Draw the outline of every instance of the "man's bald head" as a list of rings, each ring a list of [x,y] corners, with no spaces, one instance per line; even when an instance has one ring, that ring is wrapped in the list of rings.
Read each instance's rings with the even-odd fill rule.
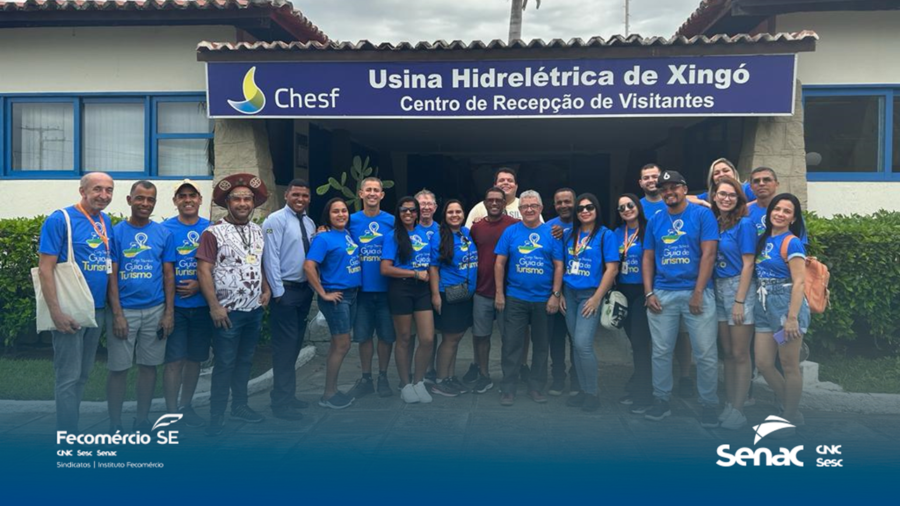
[[[105,173],[101,172],[92,172],[82,176],[79,192],[82,197],[81,203],[85,210],[94,214],[98,213],[103,210],[108,206],[112,199],[114,184],[112,177]]]

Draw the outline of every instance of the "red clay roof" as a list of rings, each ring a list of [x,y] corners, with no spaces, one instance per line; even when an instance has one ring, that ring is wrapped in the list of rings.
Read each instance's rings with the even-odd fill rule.
[[[730,8],[731,0],[702,0],[698,7],[676,32],[676,36],[694,37],[703,33],[717,19],[726,11]]]
[[[5,1],[0,4],[0,17],[5,12],[23,12],[122,11],[177,11],[200,10],[253,10],[268,11],[273,20],[294,36],[324,43],[328,41],[328,37],[287,0],[26,0],[24,1]]]

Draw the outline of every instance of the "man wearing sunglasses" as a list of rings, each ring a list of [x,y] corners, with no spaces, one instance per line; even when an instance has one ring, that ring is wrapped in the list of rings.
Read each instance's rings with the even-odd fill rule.
[[[717,220],[710,209],[686,201],[688,187],[682,175],[674,171],[666,171],[659,178],[660,193],[667,207],[666,211],[657,213],[649,220],[644,239],[644,252],[642,261],[644,290],[652,341],[652,377],[655,401],[653,406],[644,414],[647,419],[658,421],[670,415],[669,401],[673,387],[672,367],[675,344],[678,336],[679,323],[682,318],[688,330],[697,368],[697,386],[702,408],[700,423],[703,427],[718,427],[717,396],[717,323],[714,292],[711,284],[719,237]]]

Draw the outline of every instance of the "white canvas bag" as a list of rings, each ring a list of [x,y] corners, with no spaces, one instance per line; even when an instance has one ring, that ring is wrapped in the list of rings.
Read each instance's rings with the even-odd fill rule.
[[[54,275],[59,306],[61,311],[71,317],[83,328],[96,328],[94,300],[82,271],[78,268],[75,258],[72,241],[72,228],[70,218],[66,210],[62,208],[62,212],[66,219],[68,250],[67,262],[57,263],[54,269]],[[36,324],[38,332],[53,330],[57,330],[53,321],[47,304],[42,292],[39,274],[39,268],[35,267],[31,271],[36,298]]]

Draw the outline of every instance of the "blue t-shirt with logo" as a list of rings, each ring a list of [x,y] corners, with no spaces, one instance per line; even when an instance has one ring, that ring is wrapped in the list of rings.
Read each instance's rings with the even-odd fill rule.
[[[557,217],[550,220],[546,223],[552,227],[556,224],[562,228],[564,234],[570,232],[574,226],[574,222],[567,222],[569,223],[564,222],[558,217]]]
[[[705,241],[717,241],[719,237],[717,220],[711,210],[701,205],[688,202],[684,211],[673,215],[667,211],[658,213],[650,219],[644,239],[644,249],[655,251],[655,266],[654,289],[671,290],[693,290],[698,278],[702,254],[701,243]],[[711,277],[709,287],[713,287]]]
[[[542,302],[547,300],[552,292],[554,268],[553,260],[562,260],[562,242],[553,238],[550,226],[545,223],[533,229],[529,228],[521,221],[505,229],[495,249],[496,255],[504,255],[508,257],[508,263],[506,283],[506,295],[529,302]]]
[[[640,199],[640,200],[646,219],[649,221],[656,213],[661,211],[665,212],[667,209],[665,202],[661,200],[655,202],[651,202],[644,197]]]
[[[719,278],[728,278],[740,275],[743,267],[743,260],[742,255],[749,254],[755,254],[757,241],[756,228],[748,217],[744,217],[733,227],[720,233],[714,277]]]
[[[755,227],[757,232],[757,237],[761,236],[765,233],[766,225],[765,219],[766,219],[767,208],[765,207],[758,206],[756,202],[748,204],[748,217]],[[801,241],[804,245],[808,245],[808,235],[806,230],[804,229],[803,233],[800,237]]]
[[[620,258],[615,235],[605,227],[601,227],[591,240],[589,232],[580,232],[578,239],[579,246],[577,255],[572,243],[573,230],[564,234],[562,246],[563,250],[564,268],[563,282],[569,288],[574,290],[595,289],[600,285],[606,262],[619,262]]]
[[[613,232],[618,255],[622,256],[624,253],[624,259],[620,267],[617,282],[621,284],[635,284],[640,285],[643,283],[642,276],[642,268],[643,246],[641,239],[636,235],[637,229],[628,229],[627,234],[629,246],[627,251],[625,251],[626,236],[626,226],[624,223]]]
[[[112,232],[113,228],[109,217],[104,213],[91,217],[100,228],[100,221],[104,222],[110,248],[109,252],[89,220],[74,205],[65,209],[70,218],[72,226],[72,243],[75,261],[85,278],[94,300],[94,307],[99,310],[105,307],[108,280],[107,267],[107,258],[114,258],[116,247]],[[39,244],[39,253],[57,257],[58,264],[68,261],[68,243],[66,221],[61,211],[57,210],[50,215],[42,225]]]
[[[432,221],[432,224],[426,228],[424,225],[419,224],[418,227],[425,231],[426,239],[427,241],[431,241],[432,237],[439,236],[439,226],[436,221]]]
[[[315,236],[305,259],[318,263],[321,285],[327,291],[335,291],[361,287],[362,283],[362,271],[359,256],[359,247],[347,229],[345,231],[331,230]]]
[[[351,215],[349,223],[349,230],[354,240],[360,247],[359,253],[362,272],[362,292],[386,292],[388,288],[388,279],[380,274],[380,266],[384,241],[386,237],[393,236],[394,216],[381,210],[375,217],[368,217],[362,210]]]
[[[163,274],[163,263],[173,263],[177,261],[174,251],[172,233],[163,225],[152,221],[143,227],[136,227],[123,220],[112,229],[118,247],[113,261],[118,264],[117,278],[121,306],[126,309],[146,309],[162,304],[165,300]]]
[[[427,238],[427,229],[417,225],[412,231],[407,231],[412,245],[412,254],[410,259],[404,263],[399,260],[399,252],[397,244],[393,237],[393,233],[385,238],[383,249],[383,260],[392,260],[397,268],[419,271],[426,271],[429,266],[433,265],[437,255]]]
[[[754,193],[751,188],[751,184],[749,182],[745,182],[742,184],[742,188],[746,196],[748,203],[757,199]],[[697,195],[697,198],[701,200],[708,201],[709,193],[708,191]]]
[[[172,235],[171,249],[167,256],[175,259],[175,278],[176,288],[182,281],[197,280],[197,261],[195,256],[199,243],[200,235],[210,226],[210,221],[202,217],[193,225],[186,225],[175,216],[166,220],[162,224]],[[195,308],[207,306],[207,302],[200,291],[195,294],[184,299],[176,294],[174,305],[180,308]]]
[[[759,279],[773,278],[776,279],[791,279],[790,269],[781,254],[782,245],[785,239],[791,236],[789,231],[778,236],[767,238],[765,245],[761,253],[756,257],[756,274]],[[788,245],[787,252],[788,261],[796,257],[802,258],[806,258],[805,248],[800,240],[792,239]]]
[[[467,227],[461,227],[460,232],[453,234],[454,244],[454,254],[451,264],[440,261],[440,244],[441,240],[439,232],[431,237],[431,245],[436,259],[434,263],[439,268],[439,292],[444,293],[447,286],[456,285],[467,281],[470,294],[474,293],[477,282],[478,254],[477,249],[471,238],[470,231]]]

